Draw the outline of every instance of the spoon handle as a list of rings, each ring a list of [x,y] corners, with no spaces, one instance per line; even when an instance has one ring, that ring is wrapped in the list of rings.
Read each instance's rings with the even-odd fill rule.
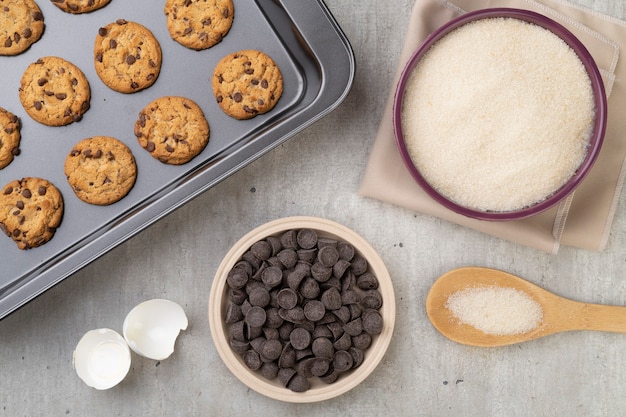
[[[571,311],[572,314],[570,324],[574,328],[586,330],[602,331],[620,333],[626,333],[626,307],[581,303],[575,303],[575,307]]]

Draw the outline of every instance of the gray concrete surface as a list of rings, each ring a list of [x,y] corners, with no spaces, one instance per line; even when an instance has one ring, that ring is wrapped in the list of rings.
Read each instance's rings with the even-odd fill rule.
[[[626,335],[575,331],[505,348],[486,349],[467,347],[447,340],[430,325],[424,311],[424,300],[431,283],[441,274],[457,266],[478,265],[500,268],[524,277],[563,296],[587,302],[626,305],[626,198],[622,197],[607,249],[599,253],[563,247],[558,255],[549,255],[432,218],[357,196],[356,192],[388,93],[413,0],[327,0],[328,5],[353,45],[358,65],[354,87],[344,103],[330,115],[80,271],[0,322],[0,416],[239,416],[243,415],[380,416],[620,416],[626,414]],[[310,215],[333,219],[357,231],[377,249],[391,273],[397,298],[397,319],[394,337],[385,358],[369,378],[348,393],[324,403],[297,405],[279,402],[260,395],[240,383],[221,362],[211,339],[207,317],[207,302],[213,275],[224,254],[242,235],[263,222],[290,215]],[[72,370],[72,351],[82,335],[91,328],[108,327],[121,331],[122,321],[131,307],[149,298],[168,298],[184,306],[191,325],[178,339],[175,355],[159,363],[133,355],[132,369],[124,383],[108,391],[95,391],[84,384]],[[624,19],[623,0],[576,0],[599,11]]]

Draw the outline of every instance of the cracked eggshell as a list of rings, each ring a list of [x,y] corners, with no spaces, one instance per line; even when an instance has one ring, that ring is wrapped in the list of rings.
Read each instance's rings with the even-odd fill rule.
[[[173,353],[176,340],[181,330],[185,330],[188,324],[188,320],[182,307],[174,302],[162,299],[153,299],[139,304],[130,311],[123,322],[123,335],[130,348],[139,355],[156,360],[162,360],[167,358]]]
[[[127,344],[123,337],[113,330],[103,328],[89,331],[84,335],[78,343],[73,354],[73,366],[79,377],[89,386],[99,390],[105,390],[111,388],[121,382],[129,371],[131,363],[131,355]]]

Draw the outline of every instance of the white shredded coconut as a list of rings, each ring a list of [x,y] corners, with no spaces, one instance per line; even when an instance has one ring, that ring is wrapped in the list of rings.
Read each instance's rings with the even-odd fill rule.
[[[526,333],[536,328],[540,323],[543,316],[542,307],[525,292],[513,288],[490,286],[492,287],[469,288],[451,294],[447,299],[446,306],[458,320],[488,334],[499,335],[510,335]]]
[[[590,79],[579,57],[563,40],[548,30],[537,25],[513,18],[487,18],[463,25],[436,42],[420,61],[410,76],[404,96],[402,127],[408,151],[413,161],[429,184],[443,195],[462,206],[484,211],[509,211],[521,209],[541,201],[558,191],[577,170],[585,156],[595,115],[595,109]]]

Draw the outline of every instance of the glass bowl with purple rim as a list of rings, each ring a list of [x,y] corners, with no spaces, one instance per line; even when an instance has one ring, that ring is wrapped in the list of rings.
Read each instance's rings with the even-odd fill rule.
[[[396,90],[393,103],[393,124],[396,143],[402,159],[411,176],[429,196],[446,208],[464,216],[481,220],[494,221],[507,221],[525,218],[547,210],[563,200],[578,187],[594,165],[603,143],[606,128],[607,112],[607,104],[603,81],[594,59],[579,39],[562,25],[543,15],[527,10],[504,8],[492,8],[466,13],[444,24],[428,36],[412,54],[401,74]],[[457,29],[467,24],[490,18],[510,18],[533,24],[550,32],[565,42],[574,52],[582,64],[590,82],[593,105],[593,116],[591,124],[588,128],[588,141],[580,163],[567,180],[554,191],[539,200],[519,208],[505,209],[478,208],[449,197],[432,185],[425,177],[411,155],[407,141],[407,133],[403,124],[403,114],[407,97],[406,92],[414,70],[434,45]],[[534,180],[541,182],[542,176],[533,174]],[[464,172],[458,171],[458,177],[464,176]]]

